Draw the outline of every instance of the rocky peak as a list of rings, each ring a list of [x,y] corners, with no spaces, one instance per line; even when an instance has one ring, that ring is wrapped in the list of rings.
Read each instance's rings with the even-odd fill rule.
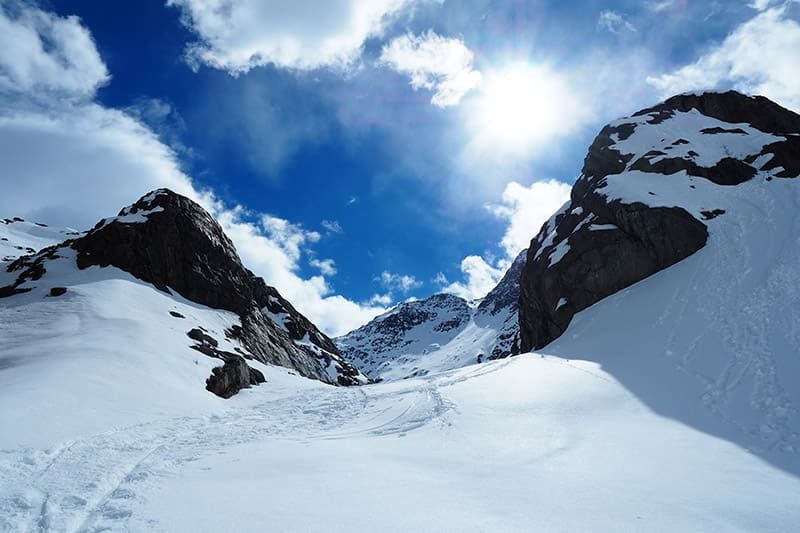
[[[491,315],[495,315],[505,310],[510,310],[514,312],[518,309],[519,285],[521,274],[527,258],[527,249],[520,252],[500,281],[481,301],[478,306],[478,313],[487,313]]]
[[[294,369],[304,376],[339,385],[359,384],[367,381],[357,368],[342,359],[334,343],[299,312],[272,287],[243,266],[233,244],[213,217],[194,201],[167,189],[159,189],[144,196],[132,205],[121,210],[116,217],[104,219],[83,236],[43,250],[36,255],[22,258],[9,265],[7,270],[18,275],[11,285],[0,287],[0,298],[31,290],[31,285],[46,274],[48,262],[66,256],[65,250],[73,249],[78,269],[113,266],[170,294],[174,292],[191,301],[216,309],[227,310],[240,316],[241,325],[226,333],[242,346],[245,357]],[[205,342],[192,346],[207,355],[233,362],[226,370],[240,377],[246,375],[236,361],[237,355],[218,350],[213,343]]]
[[[111,265],[126,271],[164,291],[174,290],[187,299],[215,308],[228,310],[240,314],[248,312],[257,302],[258,284],[254,275],[243,266],[233,244],[216,221],[200,206],[192,200],[166,189],[159,189],[144,196],[132,205],[121,210],[116,217],[101,220],[86,236],[75,241],[72,246],[78,253],[78,265],[81,269],[94,265],[103,267]]]
[[[446,370],[487,360],[503,358],[519,352],[518,343],[517,307],[519,291],[519,279],[527,255],[523,252],[518,256],[497,286],[475,306],[462,298],[451,294],[437,294],[423,300],[403,303],[364,326],[336,340],[345,357],[355,362],[371,376],[392,379],[421,375],[430,371]]]
[[[605,126],[590,147],[581,175],[573,187],[570,202],[546,223],[531,244],[521,278],[519,317],[523,350],[541,348],[562,334],[575,314],[590,305],[685,258],[702,248],[708,239],[708,223],[727,212],[719,204],[723,188],[759,179],[766,183],[775,178],[788,178],[800,175],[800,116],[764,98],[728,92],[679,95]]]

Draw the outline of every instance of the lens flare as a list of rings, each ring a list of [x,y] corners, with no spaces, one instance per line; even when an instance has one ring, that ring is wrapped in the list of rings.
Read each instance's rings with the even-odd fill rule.
[[[562,76],[545,66],[537,66],[522,62],[509,64],[497,70],[486,72],[480,92],[473,101],[468,117],[472,134],[476,143],[483,148],[508,152],[528,149],[543,141],[560,136],[575,122],[575,114],[583,108],[568,83]]]

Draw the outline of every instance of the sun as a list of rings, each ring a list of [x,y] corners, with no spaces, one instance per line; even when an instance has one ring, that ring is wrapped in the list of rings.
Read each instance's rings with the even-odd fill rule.
[[[486,72],[479,93],[473,101],[468,113],[470,128],[475,141],[484,148],[505,151],[525,150],[563,131],[564,121],[574,111],[570,106],[578,103],[569,101],[572,91],[565,79],[548,67],[520,62],[509,64],[499,69]]]

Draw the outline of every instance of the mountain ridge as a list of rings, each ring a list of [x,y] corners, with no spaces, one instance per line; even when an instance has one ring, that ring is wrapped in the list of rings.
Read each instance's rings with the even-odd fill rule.
[[[7,266],[6,272],[16,278],[0,289],[0,297],[10,297],[39,289],[43,283],[59,283],[47,276],[49,266],[53,261],[73,259],[79,272],[92,268],[116,267],[168,294],[176,293],[187,299],[209,307],[237,314],[241,323],[225,330],[224,337],[238,345],[232,352],[218,348],[221,339],[212,337],[200,326],[187,332],[195,350],[224,361],[222,385],[214,386],[216,374],[209,378],[209,388],[228,397],[241,388],[256,384],[261,377],[246,369],[246,360],[252,359],[293,369],[304,376],[338,385],[364,384],[368,380],[352,365],[342,360],[334,343],[302,315],[273,288],[243,266],[233,244],[216,221],[198,204],[167,189],[159,189],[145,195],[132,205],[122,209],[116,217],[103,219],[85,234],[48,247],[33,255],[20,257]]]

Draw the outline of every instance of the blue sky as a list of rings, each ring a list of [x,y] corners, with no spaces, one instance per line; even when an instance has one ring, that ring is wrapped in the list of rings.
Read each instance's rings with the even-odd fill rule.
[[[185,0],[126,2],[0,0],[0,156],[6,163],[0,181],[7,193],[0,203],[3,213],[83,228],[157,186],[169,186],[199,200],[221,220],[248,265],[286,294],[297,306],[330,333],[344,333],[393,303],[447,289],[471,298],[484,294],[551,212],[564,201],[594,134],[608,121],[685,90],[732,87],[763,94],[798,110],[800,29],[797,3],[770,0],[701,2],[686,0],[621,1],[437,0]]]

